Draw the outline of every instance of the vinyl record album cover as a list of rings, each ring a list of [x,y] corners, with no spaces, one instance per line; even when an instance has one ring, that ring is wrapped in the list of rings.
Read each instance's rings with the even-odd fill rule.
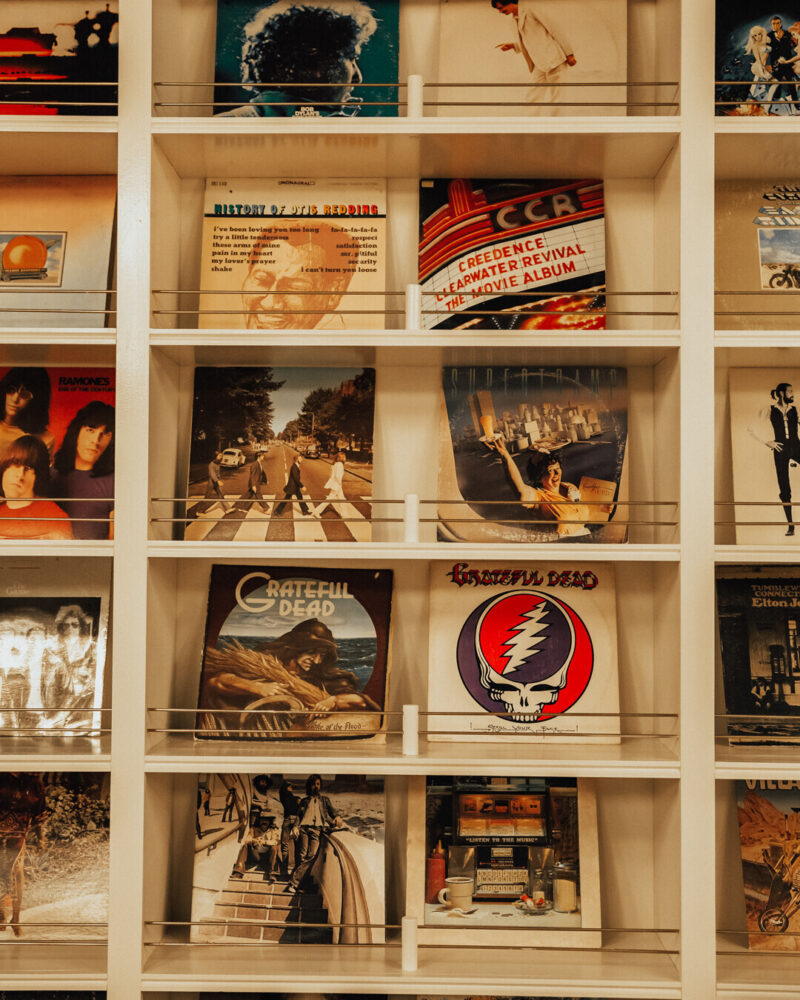
[[[117,177],[110,175],[84,176],[9,176],[0,177],[0,315],[5,327],[103,327],[108,325],[109,296],[105,290],[111,287],[112,245],[117,184]]]
[[[755,716],[754,720],[729,719],[727,725],[731,743],[774,744],[800,743],[800,649],[798,645],[798,627],[800,623],[800,567],[736,567],[718,566],[716,572],[717,608],[725,708],[729,716]]]
[[[259,941],[265,944],[277,943],[376,944],[384,942],[385,906],[385,804],[383,779],[372,775],[266,774],[208,774],[198,778],[191,919],[193,941]]]
[[[625,0],[529,0],[495,5],[471,0],[442,0],[439,57],[439,79],[444,82],[475,83],[475,88],[437,88],[440,115],[582,115],[624,114],[626,101],[628,8]]]
[[[109,848],[110,780],[109,772],[0,772],[0,826],[4,841],[0,862],[0,882],[4,889],[0,901],[0,936],[8,943],[16,939],[23,941],[101,940],[107,937]]]
[[[407,878],[407,911],[418,920],[420,944],[431,945],[570,948],[598,946],[601,913],[596,791],[592,780],[539,775],[531,776],[433,776],[409,778]]]
[[[763,116],[796,115],[800,110],[796,85],[798,81],[798,46],[800,42],[800,11],[783,3],[771,5],[751,0],[716,0],[716,66],[715,109],[717,115],[736,116]]]
[[[598,180],[422,179],[420,183],[419,280],[422,287],[422,324],[424,328],[513,330],[524,329],[605,329],[605,231],[603,182]]]
[[[617,669],[616,598],[614,566],[609,564],[577,564],[567,569],[540,564],[508,565],[460,561],[450,564],[432,563],[430,574],[430,606],[428,711],[435,713],[428,721],[431,738],[473,740],[506,740],[509,733],[525,743],[548,741],[548,734],[560,734],[552,741],[557,747],[568,741],[617,742],[619,721],[619,700]]]
[[[303,0],[217,0],[215,114],[230,117],[310,117],[398,116],[399,0]]]
[[[196,367],[189,462],[185,539],[268,541],[370,541],[371,518],[375,369],[345,368]]]
[[[83,561],[78,574],[69,560],[27,560],[23,563],[8,561],[0,567],[4,579],[12,581],[0,596],[0,736],[71,735],[97,735],[101,726],[107,643],[110,573],[96,561]]]
[[[386,180],[352,180],[287,178],[283,179],[207,179],[205,190],[201,265],[200,328],[238,328],[259,331],[371,329],[384,327],[386,276]]]
[[[119,6],[116,0],[99,2],[79,0],[5,0],[0,7],[0,114],[55,115],[117,115],[118,38]]]
[[[800,288],[800,184],[792,182],[773,183],[754,180],[721,180],[716,182],[715,217],[715,274],[716,310],[720,329],[742,330],[757,329],[794,329],[797,323],[790,294]]]
[[[310,738],[348,738],[373,734],[384,728],[385,718],[377,713],[385,707],[388,680],[392,571],[387,570],[214,565],[212,569],[198,704],[198,738],[266,739],[283,737]]]
[[[800,371],[789,368],[731,368],[729,374],[729,381],[733,492],[737,544],[758,545],[794,545],[800,537],[794,523],[800,513],[793,507],[799,482],[800,442],[798,435],[798,415],[794,386],[800,386]]]
[[[616,504],[626,500],[627,373],[625,368],[552,367],[548,368],[496,367],[455,367],[442,369],[443,407],[439,485],[439,539],[448,541],[547,542],[624,542],[627,537],[628,508]]]
[[[796,952],[800,923],[797,886],[800,874],[800,782],[791,780],[736,780],[737,806],[749,948],[760,950]]]
[[[52,367],[22,367],[0,368],[0,404],[4,409],[0,424],[0,538],[37,540],[78,538],[99,540],[113,537],[114,483],[115,372],[114,368]]]

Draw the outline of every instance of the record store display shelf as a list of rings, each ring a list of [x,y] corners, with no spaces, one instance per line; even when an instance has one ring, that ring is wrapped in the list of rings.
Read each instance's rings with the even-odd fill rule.
[[[797,174],[800,140],[793,119],[713,118],[713,0],[628,0],[632,91],[626,113],[521,116],[486,112],[459,118],[436,109],[438,0],[401,0],[401,99],[412,113],[398,118],[308,121],[218,120],[209,116],[215,0],[120,0],[120,116],[107,118],[0,116],[0,173],[118,175],[116,325],[104,328],[37,329],[0,324],[0,357],[5,365],[115,365],[117,374],[115,539],[101,542],[0,543],[0,554],[89,560],[113,558],[111,733],[90,749],[53,740],[0,742],[0,769],[111,772],[111,869],[108,944],[48,944],[9,937],[0,944],[0,989],[108,989],[109,1000],[162,1000],[204,992],[266,991],[625,998],[629,1000],[770,1000],[797,995],[796,958],[748,951],[744,943],[733,781],[744,776],[800,780],[800,754],[726,745],[716,722],[714,566],[719,564],[800,563],[787,547],[734,545],[733,527],[715,505],[733,501],[726,389],[731,367],[800,365],[800,330],[729,329],[714,289],[714,192],[719,183],[746,178],[772,183]],[[190,945],[187,935],[192,868],[192,824],[198,775],[264,769],[385,774],[389,790],[387,922],[396,928],[406,915],[406,786],[424,774],[552,774],[597,782],[603,946],[589,950],[414,946],[412,933],[372,947]],[[408,524],[406,497],[435,498],[438,445],[436,417],[441,366],[527,364],[624,365],[631,374],[630,495],[634,500],[675,502],[675,517],[624,546],[447,545],[436,541],[431,521]],[[179,541],[152,501],[180,497],[185,487],[193,367],[208,364],[367,365],[378,370],[376,496],[396,501],[398,521],[377,530],[371,543],[208,543]],[[568,567],[577,560],[615,566],[622,742],[602,745],[447,744],[426,738],[430,566],[458,558]],[[201,744],[191,734],[211,563],[392,567],[396,580],[387,743]],[[417,186],[423,176],[600,177],[605,182],[610,320],[606,331],[492,334],[471,331],[426,333],[420,326],[416,288]],[[199,238],[204,177],[386,177],[388,184],[387,329],[269,333],[198,328]],[[420,706],[418,753],[402,742],[405,705]]]

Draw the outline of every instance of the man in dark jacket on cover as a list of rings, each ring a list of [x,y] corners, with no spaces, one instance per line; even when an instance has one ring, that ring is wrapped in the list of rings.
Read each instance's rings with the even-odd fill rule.
[[[242,495],[241,499],[246,500],[256,500],[260,501],[258,505],[264,513],[268,512],[268,508],[263,502],[263,496],[264,488],[267,484],[267,479],[266,472],[263,466],[265,456],[262,451],[257,457],[249,466],[249,470],[248,483],[246,492]],[[248,504],[246,509],[249,510],[257,504]]]
[[[288,473],[287,483],[284,488],[284,498],[282,502],[278,504],[274,512],[277,517],[281,514],[286,506],[286,502],[289,498],[294,497],[301,501],[299,505],[301,512],[304,516],[311,516],[307,504],[303,501],[302,492],[303,484],[300,478],[300,470],[301,456],[296,453]]]
[[[298,861],[287,888],[291,892],[297,892],[302,881],[311,869],[321,846],[321,833],[332,828],[342,828],[342,822],[331,802],[330,798],[321,793],[322,786],[321,775],[311,774],[306,781],[306,797],[301,800],[298,811],[299,825],[299,834],[296,851]]]

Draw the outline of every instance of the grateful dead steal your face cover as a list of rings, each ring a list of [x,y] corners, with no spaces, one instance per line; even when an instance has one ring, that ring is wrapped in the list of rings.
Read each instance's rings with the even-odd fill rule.
[[[428,709],[434,713],[429,722],[432,738],[470,740],[477,733],[503,740],[510,732],[527,742],[540,742],[557,733],[560,741],[617,741],[619,720],[591,715],[619,713],[617,666],[616,595],[614,564],[559,566],[457,562],[450,564],[435,563],[431,568],[430,635]]]

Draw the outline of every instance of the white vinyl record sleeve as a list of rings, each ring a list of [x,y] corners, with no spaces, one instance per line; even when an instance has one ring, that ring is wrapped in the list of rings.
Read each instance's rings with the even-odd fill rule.
[[[428,723],[432,739],[474,740],[476,732],[488,739],[507,740],[510,734],[523,742],[544,742],[554,733],[559,741],[617,742],[619,738],[619,691],[618,683],[615,570],[612,564],[580,564],[567,569],[562,565],[453,562],[433,564],[431,574],[428,710],[433,713]]]

